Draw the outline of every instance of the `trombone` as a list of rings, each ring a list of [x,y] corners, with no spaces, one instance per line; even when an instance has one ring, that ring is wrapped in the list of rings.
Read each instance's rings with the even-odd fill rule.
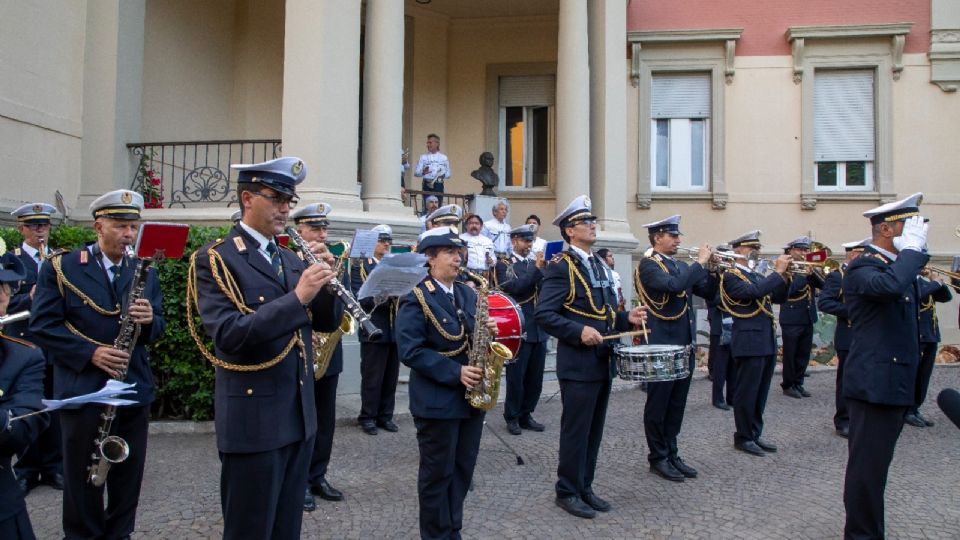
[[[920,275],[926,277],[934,273],[939,274],[947,279],[944,284],[953,288],[956,292],[960,293],[960,272],[954,272],[935,266],[929,265],[921,269]]]

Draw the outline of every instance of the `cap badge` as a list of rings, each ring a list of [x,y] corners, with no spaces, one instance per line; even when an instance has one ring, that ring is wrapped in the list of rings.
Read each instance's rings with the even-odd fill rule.
[[[33,212],[37,214],[41,213],[43,210],[43,206],[40,204],[34,204],[32,208]]]
[[[291,173],[294,175],[299,175],[301,172],[303,168],[303,162],[299,160],[293,164],[291,168]]]
[[[586,206],[590,206],[592,205],[591,201],[589,197],[584,197],[583,201]]]
[[[123,204],[130,204],[132,201],[132,193],[128,191],[124,191],[121,195],[121,200]]]

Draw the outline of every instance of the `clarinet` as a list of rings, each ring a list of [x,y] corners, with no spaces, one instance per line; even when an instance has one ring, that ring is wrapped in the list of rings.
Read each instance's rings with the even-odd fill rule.
[[[93,485],[99,487],[105,484],[111,465],[125,461],[129,456],[129,445],[123,438],[110,434],[117,407],[109,404],[101,415],[101,423],[98,429],[98,435],[94,442],[95,447],[91,464],[88,468],[88,481]],[[120,317],[120,330],[114,342],[114,348],[132,355],[141,331],[140,324],[134,322],[129,313],[130,306],[143,295],[148,269],[152,259],[137,259],[137,264],[126,303]],[[126,377],[127,369],[121,369],[115,379],[122,382]],[[125,249],[125,255],[130,258],[136,258],[132,248],[129,244]]]
[[[375,341],[380,338],[382,331],[373,324],[369,316],[363,309],[350,290],[345,287],[339,279],[333,279],[327,286],[331,292],[340,298],[348,312],[361,326],[371,341]],[[287,226],[285,231],[301,252],[309,266],[320,262],[308,247],[303,239],[293,227]]]

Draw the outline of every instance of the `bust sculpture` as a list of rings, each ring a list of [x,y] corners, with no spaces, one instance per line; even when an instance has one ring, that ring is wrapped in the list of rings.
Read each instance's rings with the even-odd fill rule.
[[[485,151],[479,157],[480,168],[471,172],[471,176],[481,182],[483,187],[481,195],[490,196],[497,196],[495,189],[499,184],[499,177],[492,167],[494,160],[493,154]]]

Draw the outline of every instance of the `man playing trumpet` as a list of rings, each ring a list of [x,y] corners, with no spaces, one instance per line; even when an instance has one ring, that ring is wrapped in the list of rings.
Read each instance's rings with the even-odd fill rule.
[[[780,305],[779,319],[783,344],[783,363],[781,387],[785,395],[795,398],[810,397],[809,392],[803,387],[803,382],[811,354],[813,338],[813,326],[818,319],[816,305],[817,291],[823,287],[823,281],[817,273],[811,271],[804,274],[794,273],[785,299]],[[797,262],[805,262],[806,256],[810,252],[811,242],[809,237],[803,235],[787,244],[783,251]]]

